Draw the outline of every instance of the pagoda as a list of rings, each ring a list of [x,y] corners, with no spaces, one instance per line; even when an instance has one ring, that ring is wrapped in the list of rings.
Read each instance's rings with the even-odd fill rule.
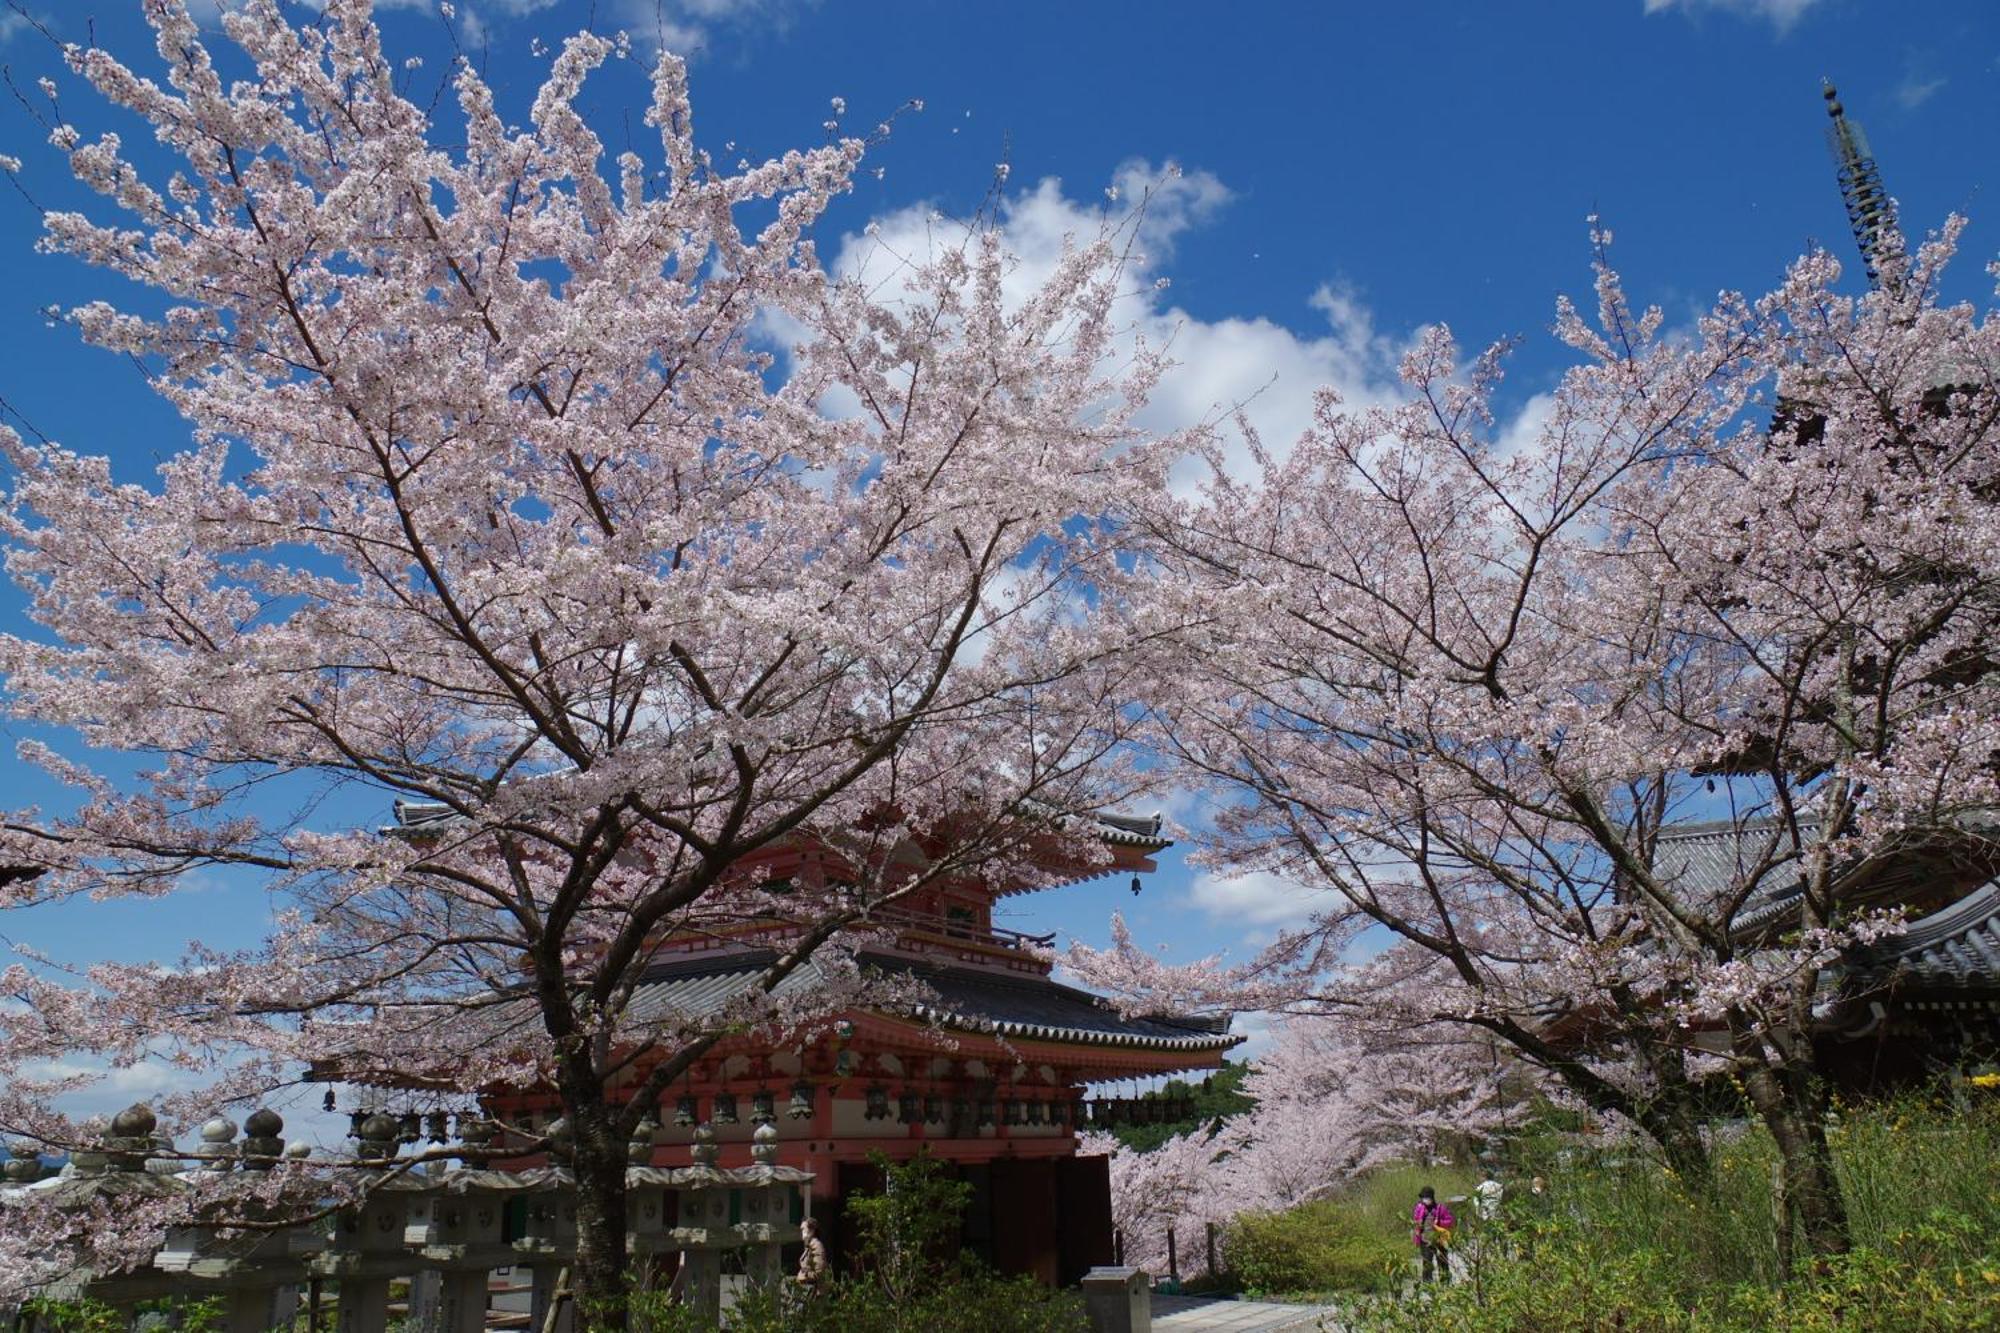
[[[1078,1130],[1105,1117],[1106,1103],[1089,1099],[1090,1085],[1212,1070],[1242,1038],[1228,1034],[1229,1018],[1131,1014],[1052,978],[1054,934],[1031,935],[993,924],[997,900],[1063,884],[1154,871],[1154,855],[1169,846],[1158,818],[1098,815],[1087,829],[1107,854],[1084,864],[1053,853],[1002,885],[971,878],[942,882],[891,907],[875,909],[856,962],[878,974],[919,982],[909,1003],[841,1012],[798,1041],[724,1037],[662,1100],[652,1165],[686,1165],[697,1126],[709,1126],[724,1166],[747,1165],[755,1131],[775,1126],[778,1164],[812,1171],[811,1201],[836,1264],[852,1244],[842,1199],[882,1184],[874,1155],[902,1161],[927,1150],[973,1188],[963,1227],[962,1245],[1000,1270],[1066,1285],[1115,1258],[1107,1157],[1078,1155]],[[689,1027],[745,995],[787,941],[784,926],[760,922],[734,934],[666,938],[628,1003],[631,1016]],[[823,850],[804,842],[775,848],[743,872],[778,892],[795,877],[827,876]],[[541,1129],[560,1113],[554,1091],[527,1090],[486,1096],[486,1110],[503,1123]],[[443,807],[401,802],[395,833],[422,838],[427,824],[451,818]],[[808,991],[825,978],[810,962],[779,983],[775,996]],[[637,1083],[650,1066],[639,1061],[626,1078]]]

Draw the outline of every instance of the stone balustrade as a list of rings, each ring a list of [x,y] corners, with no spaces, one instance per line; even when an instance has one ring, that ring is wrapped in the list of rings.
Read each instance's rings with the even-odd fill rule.
[[[52,1174],[31,1145],[13,1144],[0,1174],[0,1229],[9,1209],[30,1205],[82,1211],[104,1201],[185,1199],[189,1217],[171,1229],[149,1264],[117,1273],[80,1273],[49,1289],[55,1298],[92,1298],[120,1308],[165,1296],[222,1299],[227,1333],[255,1333],[289,1324],[307,1288],[332,1293],[338,1333],[386,1333],[394,1285],[408,1284],[407,1328],[433,1333],[483,1333],[489,1321],[489,1279],[494,1269],[527,1266],[533,1277],[532,1329],[540,1330],[577,1245],[577,1204],[573,1177],[560,1164],[510,1172],[487,1168],[494,1127],[462,1117],[456,1160],[421,1170],[400,1155],[405,1128],[388,1115],[356,1116],[350,1163],[315,1163],[306,1144],[285,1145],[282,1118],[265,1108],[250,1113],[241,1129],[220,1115],[200,1128],[198,1146],[183,1155],[157,1137],[154,1113],[138,1105],[89,1130],[92,1140]],[[812,1173],[777,1164],[777,1134],[767,1123],[754,1133],[749,1167],[719,1168],[713,1130],[697,1126],[688,1167],[651,1166],[656,1127],[645,1122],[631,1143],[627,1182],[628,1253],[647,1280],[667,1274],[678,1299],[718,1319],[725,1256],[736,1251],[751,1283],[780,1281],[783,1246],[797,1242]],[[575,1321],[560,1310],[557,1324],[567,1332]]]

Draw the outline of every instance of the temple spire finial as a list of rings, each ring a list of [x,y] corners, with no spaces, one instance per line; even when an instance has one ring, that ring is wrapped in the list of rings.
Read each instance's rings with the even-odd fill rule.
[[[1897,223],[1893,201],[1887,193],[1862,126],[1847,118],[1832,81],[1822,79],[1822,93],[1831,122],[1827,131],[1829,147],[1835,159],[1838,183],[1871,287],[1880,287],[1883,280],[1883,266]]]

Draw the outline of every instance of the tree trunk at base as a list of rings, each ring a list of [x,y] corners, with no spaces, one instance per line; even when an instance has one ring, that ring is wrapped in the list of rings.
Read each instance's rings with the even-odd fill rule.
[[[1809,1255],[1822,1256],[1846,1253],[1852,1245],[1845,1202],[1825,1130],[1827,1096],[1816,1077],[1794,1071],[1765,1069],[1753,1072],[1746,1081],[1747,1089],[1777,1147],[1786,1225],[1795,1225]],[[1790,1245],[1779,1245],[1781,1269],[1789,1270]]]
[[[1659,1127],[1645,1126],[1660,1148],[1669,1168],[1684,1184],[1691,1194],[1710,1197],[1715,1192],[1716,1183],[1712,1156],[1697,1124],[1683,1123],[1682,1117],[1668,1117]]]
[[[626,1240],[626,1144],[614,1128],[609,1110],[601,1105],[584,1112],[575,1127],[573,1168],[577,1193],[577,1247],[572,1276],[578,1330],[619,1332],[628,1328],[629,1281]]]

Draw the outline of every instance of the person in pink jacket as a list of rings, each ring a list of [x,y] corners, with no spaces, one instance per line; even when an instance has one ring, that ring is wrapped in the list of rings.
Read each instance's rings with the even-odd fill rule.
[[[1455,1219],[1448,1206],[1438,1201],[1433,1188],[1425,1186],[1420,1191],[1413,1213],[1413,1242],[1418,1248],[1422,1262],[1422,1277],[1425,1282],[1440,1279],[1448,1284],[1451,1280],[1450,1248]]]

